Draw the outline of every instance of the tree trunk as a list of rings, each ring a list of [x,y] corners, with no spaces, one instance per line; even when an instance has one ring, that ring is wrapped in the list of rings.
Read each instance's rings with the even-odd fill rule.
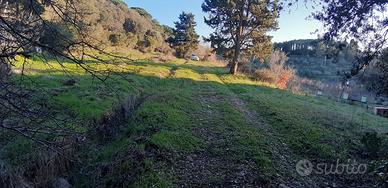
[[[235,52],[232,63],[231,64],[230,70],[230,74],[235,75],[237,74],[239,62],[238,63],[240,52],[240,46],[241,45],[237,44],[235,50]]]
[[[232,62],[232,64],[230,68],[230,74],[235,75],[237,74],[238,68],[238,61],[234,61],[236,62]]]
[[[234,75],[236,75],[238,70],[239,58],[241,50],[241,39],[242,27],[240,26],[239,30],[236,37],[236,43],[234,53],[234,55],[232,63],[230,70],[230,73]]]
[[[240,19],[238,28],[236,32],[236,41],[233,60],[232,63],[230,70],[230,73],[234,75],[236,75],[238,70],[239,61],[239,57],[241,52],[241,42],[242,38],[241,38],[243,34],[243,22],[244,6],[241,6],[240,11],[239,19]]]

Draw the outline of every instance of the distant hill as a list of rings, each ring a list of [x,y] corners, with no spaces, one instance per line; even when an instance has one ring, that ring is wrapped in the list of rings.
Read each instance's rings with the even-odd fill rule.
[[[299,76],[322,81],[341,81],[344,72],[350,71],[356,50],[357,46],[351,43],[332,42],[328,44],[316,39],[302,39],[298,40],[294,40],[280,43],[274,43],[275,49],[280,50],[284,52],[288,55],[289,59],[287,63],[296,70]]]
[[[297,55],[313,55],[315,54],[317,49],[319,48],[320,40],[312,39],[300,39],[298,40],[294,40],[285,42],[277,43],[274,44],[275,48],[285,52],[288,54]]]
[[[335,62],[331,59],[325,59],[324,57],[304,55],[289,55],[289,59],[287,63],[290,66],[294,68],[299,76],[307,78],[321,81],[334,82],[341,82],[343,78],[344,72],[350,71],[352,67],[352,62],[341,56],[338,61]]]
[[[89,1],[84,1],[79,4],[78,9],[87,14],[84,15],[84,20],[86,24],[86,28],[91,40],[99,43],[110,44],[114,46],[129,48],[135,48],[146,51],[153,51],[157,49],[162,50],[169,47],[165,41],[171,32],[169,27],[160,25],[146,10],[136,7],[129,8],[123,0],[87,0]]]

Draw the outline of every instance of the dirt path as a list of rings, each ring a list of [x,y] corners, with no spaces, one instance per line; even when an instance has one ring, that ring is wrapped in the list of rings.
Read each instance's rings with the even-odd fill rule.
[[[296,162],[293,154],[290,148],[282,141],[281,136],[276,133],[261,117],[259,113],[249,108],[245,102],[225,84],[222,89],[208,86],[202,86],[198,89],[196,99],[201,105],[203,109],[192,115],[197,118],[198,126],[192,130],[195,135],[205,141],[205,150],[198,152],[189,154],[176,161],[174,165],[174,173],[178,178],[178,184],[184,187],[280,187],[284,188],[289,187],[317,187],[311,179],[305,179],[297,174],[295,167]],[[240,136],[232,129],[223,130],[226,129],[218,119],[226,115],[219,109],[214,107],[214,105],[227,104],[232,107],[241,114],[247,125],[241,126],[249,126],[255,129],[260,129],[259,133],[263,133],[266,140],[270,144],[268,146],[272,156],[272,162],[275,173],[274,177],[269,181],[263,178],[262,169],[259,169],[254,159],[239,161],[228,158],[229,144],[238,144],[233,142],[234,138]],[[177,68],[170,70],[170,76],[174,75]],[[213,151],[217,149],[222,151],[218,153]]]
[[[220,112],[212,105],[214,105],[226,102],[226,98],[218,93],[214,88],[208,87],[206,88],[201,88],[198,97],[198,102],[202,105],[203,109],[196,114],[199,126],[193,129],[194,134],[205,141],[206,148],[202,151],[197,153],[191,154],[180,160],[175,164],[176,172],[180,180],[179,184],[183,187],[263,187],[264,183],[259,171],[255,168],[256,166],[253,160],[236,161],[231,159],[227,156],[229,150],[228,146],[231,142],[232,137],[234,136],[232,132],[226,132],[220,129],[223,125],[218,125],[216,118],[221,116]],[[215,148],[224,151],[221,153],[214,152]]]
[[[270,143],[270,149],[272,153],[274,166],[276,173],[276,180],[273,182],[277,185],[273,185],[271,186],[286,187],[317,187],[313,180],[308,178],[304,178],[298,175],[295,169],[295,166],[297,162],[293,157],[294,155],[291,149],[283,142],[281,138],[261,117],[259,113],[253,110],[248,108],[247,104],[235,93],[232,90],[228,89],[229,93],[227,101],[239,111],[244,117],[247,123],[251,126],[255,128],[261,129]]]
[[[315,187],[314,182],[308,179],[302,179],[302,177],[298,175],[295,169],[295,166],[297,162],[293,157],[294,155],[289,147],[281,140],[279,135],[276,135],[276,132],[261,118],[260,114],[255,111],[248,108],[245,102],[241,99],[234,93],[230,89],[231,93],[230,98],[229,97],[231,103],[239,112],[243,114],[245,118],[249,125],[255,128],[262,129],[265,136],[270,142],[270,148],[272,153],[274,166],[276,173],[276,184],[280,187]]]

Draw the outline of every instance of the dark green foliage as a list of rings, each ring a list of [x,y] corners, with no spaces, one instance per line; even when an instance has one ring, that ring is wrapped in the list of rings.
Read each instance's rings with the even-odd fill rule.
[[[361,142],[364,146],[366,150],[371,157],[376,157],[378,156],[378,152],[380,151],[382,143],[382,138],[378,137],[378,134],[375,132],[370,132],[372,133],[367,133],[362,137]]]
[[[289,55],[305,55],[321,57],[325,57],[328,59],[337,59],[341,52],[347,59],[351,59],[355,57],[355,56],[359,50],[357,43],[353,39],[349,44],[348,42],[328,41],[324,41],[317,39],[304,39],[300,40],[293,40],[285,42],[277,43],[274,44],[275,49],[281,50]]]
[[[274,48],[282,51],[288,54],[289,55],[314,55],[319,47],[319,40],[309,39],[305,39],[303,40],[294,40],[285,42],[277,43],[274,44]]]
[[[384,0],[324,0],[322,3],[323,7],[322,11],[313,15],[318,20],[322,22],[327,30],[323,38],[327,40],[339,39],[340,40],[348,40],[352,39],[361,44],[366,48],[354,62],[353,69],[347,75],[349,78],[356,75],[368,65],[370,64],[379,56],[386,45],[387,41],[387,32],[388,22],[385,13],[387,10],[388,1]]]
[[[56,50],[54,51],[62,52],[69,48],[69,45],[73,43],[74,41],[73,42],[74,35],[66,25],[62,23],[52,22],[47,22],[44,26],[44,33],[40,39],[40,42],[45,45],[52,49],[51,51]]]
[[[123,23],[123,28],[125,31],[126,32],[136,33],[136,25],[134,21],[128,18],[126,18],[124,24]]]
[[[173,31],[173,36],[170,40],[170,42],[175,49],[176,50],[176,54],[178,57],[185,58],[191,53],[198,48],[199,40],[199,36],[195,31],[196,23],[194,19],[194,15],[190,13],[187,13],[183,12],[179,17],[179,21],[175,23],[175,28]]]
[[[230,71],[233,75],[237,72],[238,64],[242,55],[255,57],[259,59],[264,59],[270,55],[272,48],[271,37],[266,35],[267,31],[275,30],[277,26],[278,6],[276,2],[267,1],[243,0],[232,0],[228,1],[224,0],[205,0],[202,6],[203,11],[210,15],[205,19],[205,23],[216,30],[207,40],[218,54],[231,61],[232,66]]]
[[[383,52],[383,53],[379,58],[379,63],[377,64],[379,75],[378,81],[379,81],[378,87],[377,89],[378,93],[388,95],[388,48],[386,48]]]
[[[172,36],[174,31],[174,29],[166,25],[161,25],[161,27],[164,33],[165,34],[169,36]]]
[[[120,40],[120,35],[118,34],[110,34],[109,37],[109,41],[113,44],[111,45],[117,46],[119,43],[121,39]]]
[[[376,11],[383,13],[386,9],[387,1],[381,0],[324,0],[323,5],[323,11],[316,14],[314,14],[315,18],[323,22],[328,30],[324,37],[326,39],[331,39],[340,37],[344,37],[340,35],[347,34],[348,39],[353,37],[364,44],[371,41],[365,40],[371,37],[373,37],[377,39],[381,37],[381,34],[379,34],[379,30],[386,27],[388,24],[385,19],[384,15],[376,14],[370,14]],[[367,20],[373,17],[374,21],[369,21]],[[367,36],[373,33],[377,35],[375,36]],[[380,39],[380,40],[374,42],[378,43],[385,39]]]

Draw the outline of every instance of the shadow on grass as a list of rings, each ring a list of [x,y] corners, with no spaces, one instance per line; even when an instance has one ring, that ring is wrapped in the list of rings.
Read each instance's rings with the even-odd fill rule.
[[[347,116],[350,106],[327,101],[319,104],[315,98],[294,95],[288,92],[270,88],[242,84],[222,83],[206,80],[198,81],[188,78],[161,78],[157,76],[143,75],[134,72],[113,74],[104,82],[96,81],[92,76],[84,75],[72,75],[76,82],[74,86],[64,86],[62,81],[68,78],[64,75],[51,74],[50,70],[34,70],[38,75],[27,77],[25,84],[32,80],[52,95],[52,102],[67,109],[71,109],[73,115],[86,121],[92,118],[97,118],[112,108],[113,104],[133,93],[140,93],[153,96],[138,108],[129,124],[123,125],[120,129],[121,135],[109,142],[100,144],[90,143],[80,151],[89,162],[84,168],[88,169],[86,174],[75,173],[73,181],[80,185],[87,185],[92,182],[82,180],[90,176],[99,178],[95,183],[114,186],[126,186],[140,184],[146,182],[151,182],[168,186],[174,182],[163,182],[164,177],[160,177],[160,172],[167,173],[173,160],[182,160],[182,156],[193,154],[205,153],[211,157],[233,163],[243,160],[254,161],[258,168],[256,172],[263,171],[263,167],[271,168],[272,162],[271,144],[259,128],[247,126],[247,122],[239,111],[230,103],[229,98],[237,96],[247,104],[246,110],[254,111],[261,115],[265,122],[276,131],[276,136],[290,147],[295,155],[306,158],[320,160],[324,159],[331,160],[343,156],[363,157],[356,154],[361,146],[353,143],[349,144],[349,140],[357,139],[360,133],[371,129],[375,126],[388,130],[388,121],[363,112],[361,119],[357,117],[345,122],[341,116]],[[188,69],[198,74],[213,74],[217,76],[227,73],[225,68],[185,64],[140,62],[132,62],[127,65],[156,66],[165,66],[171,70]],[[214,174],[206,178],[206,183],[216,186],[222,186],[227,179],[218,179],[222,177],[228,177],[235,173],[233,169],[218,177]],[[202,129],[209,133],[209,139],[194,133]],[[128,178],[124,178],[120,175],[131,171],[135,172]],[[350,131],[360,126],[366,127],[356,132]],[[337,129],[342,124],[355,126]],[[262,180],[251,179],[263,183]],[[213,99],[203,99],[208,97]]]

